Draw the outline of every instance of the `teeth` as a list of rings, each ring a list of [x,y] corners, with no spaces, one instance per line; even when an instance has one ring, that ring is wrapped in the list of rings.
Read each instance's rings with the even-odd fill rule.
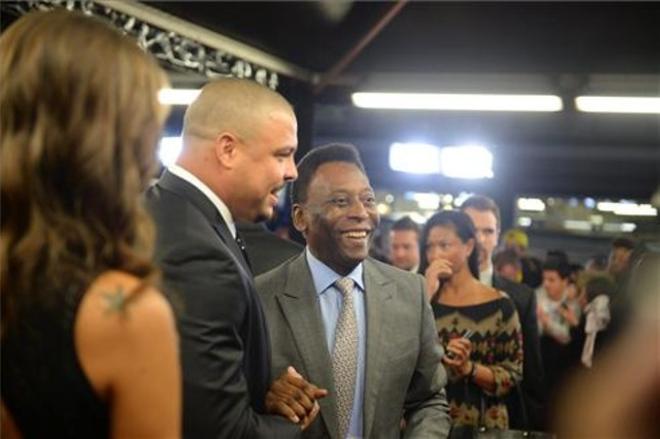
[[[365,231],[355,231],[351,232],[345,232],[345,235],[351,238],[364,238],[367,236],[367,232]]]

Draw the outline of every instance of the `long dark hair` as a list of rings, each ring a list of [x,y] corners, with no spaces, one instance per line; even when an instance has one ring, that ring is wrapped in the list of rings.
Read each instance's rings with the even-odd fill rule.
[[[465,245],[471,238],[474,242],[474,248],[468,258],[468,264],[471,274],[477,279],[479,279],[479,267],[478,252],[475,228],[469,216],[461,211],[448,210],[438,212],[431,216],[424,226],[420,239],[420,264],[419,273],[424,274],[429,265],[429,262],[426,255],[427,240],[431,230],[435,227],[440,226],[449,227],[455,230],[456,234]]]
[[[24,305],[56,300],[64,289],[82,292],[103,270],[122,270],[143,279],[152,279],[156,271],[152,263],[153,225],[142,205],[140,194],[152,176],[155,168],[155,148],[167,111],[158,103],[157,92],[167,81],[158,65],[130,39],[99,20],[61,9],[27,14],[7,29],[0,38],[0,103],[1,196],[2,200],[0,260],[3,327],[15,319]]]

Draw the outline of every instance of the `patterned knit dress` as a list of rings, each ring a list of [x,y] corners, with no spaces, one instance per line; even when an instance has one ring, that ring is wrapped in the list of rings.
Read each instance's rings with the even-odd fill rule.
[[[453,306],[437,303],[432,304],[440,341],[445,348],[450,339],[461,336],[468,330],[475,331],[470,338],[472,345],[471,360],[492,370],[495,378],[495,388],[493,393],[481,388],[467,378],[457,378],[448,367],[449,380],[447,391],[453,425],[484,426],[489,428],[508,429],[508,413],[502,398],[511,391],[515,392],[515,382],[522,379],[523,352],[521,328],[515,306],[503,292],[502,297],[485,303],[463,306]]]

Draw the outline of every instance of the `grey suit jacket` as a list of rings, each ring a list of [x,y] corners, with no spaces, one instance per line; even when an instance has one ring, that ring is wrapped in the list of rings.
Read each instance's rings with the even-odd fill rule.
[[[421,276],[403,271],[369,258],[364,261],[364,270],[366,310],[366,365],[363,416],[365,438],[397,438],[401,436],[400,419],[405,416],[407,426],[403,437],[447,437],[450,427],[450,421],[444,388],[447,378],[445,370],[440,361],[442,349],[438,344],[435,326]],[[304,438],[338,438],[338,424],[330,354],[327,348],[321,312],[304,251],[301,255],[256,278],[257,289],[262,299],[269,327],[272,346],[272,376],[278,376],[291,364],[307,379],[318,386],[329,390],[329,395],[320,401],[321,414],[305,432]]]

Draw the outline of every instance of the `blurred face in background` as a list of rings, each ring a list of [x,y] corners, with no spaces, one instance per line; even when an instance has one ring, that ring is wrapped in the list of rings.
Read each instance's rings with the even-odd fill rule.
[[[476,237],[478,245],[480,271],[484,271],[490,267],[493,253],[497,245],[499,233],[496,215],[490,210],[478,210],[472,207],[468,207],[463,210],[470,217],[475,227]]]
[[[543,286],[547,293],[550,298],[557,301],[561,300],[568,283],[568,278],[562,278],[557,270],[543,270]]]
[[[519,265],[513,264],[508,263],[503,265],[497,269],[497,274],[513,282],[519,283],[521,278],[521,269]]]
[[[394,266],[403,270],[409,271],[419,266],[420,257],[419,248],[419,237],[417,232],[413,230],[390,230],[390,261]]]
[[[628,266],[630,257],[632,250],[628,249],[624,247],[614,247],[609,256],[608,269],[609,272],[616,276],[626,271]]]

